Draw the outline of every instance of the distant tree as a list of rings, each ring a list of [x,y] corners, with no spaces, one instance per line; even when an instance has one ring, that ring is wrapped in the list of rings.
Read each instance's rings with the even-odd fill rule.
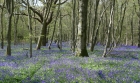
[[[87,49],[86,45],[87,33],[86,35],[87,29],[87,16],[88,4],[88,0],[79,0],[79,19],[78,30],[77,43],[76,56],[88,57]]]
[[[138,16],[139,21],[138,24],[139,22],[138,27],[138,33],[139,31],[138,36],[138,46],[140,49],[140,0],[138,0],[139,9]]]
[[[131,25],[131,44],[133,47],[134,43],[134,33],[133,28],[134,30],[133,22],[134,16],[133,18],[134,13],[132,13],[131,17],[132,15],[130,23]],[[133,10],[133,12],[134,12],[134,11]]]
[[[18,33],[17,28],[19,20],[19,15],[15,15],[14,18],[14,45],[18,44],[17,43],[17,37]],[[18,8],[14,10],[16,11],[15,12],[19,13],[17,12],[19,12],[19,8]]]
[[[90,41],[92,37],[91,34],[93,32],[92,23],[93,21],[91,20],[95,19],[92,17],[95,16],[91,13],[96,11],[92,11],[92,10],[94,6],[93,3],[95,2],[93,0],[89,0],[89,7],[88,12],[89,10],[88,17],[88,22],[87,35],[87,44],[90,45],[88,44],[92,42]]]
[[[96,1],[95,8],[94,21],[93,30],[92,31],[92,35],[91,46],[90,50],[93,51],[94,49],[95,43],[96,45],[97,37],[95,37],[95,35],[96,31],[95,33],[96,29],[95,31],[97,24],[98,11],[98,7],[100,0],[96,0],[95,3]]]
[[[109,25],[107,31],[106,38],[106,42],[104,51],[102,56],[105,57],[106,57],[109,52],[110,52],[111,48],[108,50],[108,48],[112,46],[110,45],[111,41],[111,31],[113,26],[113,22],[114,12],[115,4],[115,0],[111,0],[110,3],[110,20]]]
[[[61,4],[59,4],[56,14],[54,26],[52,34],[50,44],[49,42],[48,48],[51,49],[51,45],[53,41],[54,36],[56,29],[56,25],[58,18],[58,17],[60,13],[60,5]],[[59,2],[60,3],[60,0]],[[56,41],[57,41],[57,40],[56,39]]]
[[[29,7],[30,7],[29,0],[27,0],[27,4],[28,16],[28,25],[30,33],[29,32],[30,42],[30,59],[32,56],[32,31],[31,18],[31,11]]]
[[[126,10],[127,0],[125,0],[125,2],[121,4],[121,9],[119,21],[118,27],[119,26],[118,28],[120,29],[119,34],[119,36],[117,40],[117,44],[119,44],[121,41],[123,29],[124,27],[123,28],[124,22],[124,21]]]
[[[43,11],[44,12],[40,12],[36,11],[37,10],[32,7],[31,8],[32,11],[37,14],[40,18],[40,20],[39,20],[42,24],[41,34],[38,40],[38,43],[36,49],[40,49],[41,47],[41,45],[46,46],[46,37],[47,27],[51,22],[53,18],[54,9],[56,8],[57,2],[59,0],[49,0],[45,2],[41,2],[44,4]],[[68,0],[65,1],[59,4],[62,4],[66,2]],[[46,4],[48,5],[45,5]]]
[[[60,14],[59,18],[60,16],[59,23],[59,30],[58,33],[59,31],[58,37],[58,41],[60,42],[57,43],[58,47],[58,49],[59,47],[61,51],[62,49],[62,18],[61,14],[62,16],[61,12],[61,10],[59,16]]]

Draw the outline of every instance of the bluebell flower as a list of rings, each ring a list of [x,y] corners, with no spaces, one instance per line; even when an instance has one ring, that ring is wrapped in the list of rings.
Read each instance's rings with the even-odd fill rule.
[[[102,70],[100,70],[97,72],[100,78],[105,79],[105,75],[103,74]]]

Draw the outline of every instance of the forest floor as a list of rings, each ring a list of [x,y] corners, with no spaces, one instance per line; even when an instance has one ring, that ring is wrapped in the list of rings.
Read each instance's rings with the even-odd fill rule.
[[[98,45],[96,46],[94,52],[87,52],[89,53],[89,57],[75,57],[70,50],[70,47],[68,47],[68,43],[64,42],[63,45],[63,50],[60,51],[56,46],[56,44],[52,44],[51,48],[53,49],[49,50],[48,47],[43,46],[41,50],[35,50],[35,45],[33,45],[33,58],[29,58],[25,55],[29,54],[28,50],[23,50],[23,48],[27,48],[30,46],[28,45],[20,45],[12,46],[12,56],[6,57],[5,54],[5,50],[7,49],[0,49],[0,83],[140,83],[140,49],[135,46],[122,46],[115,49],[111,53],[109,57],[103,58],[102,55],[104,46]]]

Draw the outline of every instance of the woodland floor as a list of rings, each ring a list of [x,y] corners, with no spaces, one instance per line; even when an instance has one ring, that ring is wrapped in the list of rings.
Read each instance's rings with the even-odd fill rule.
[[[63,49],[61,52],[56,46],[56,44],[52,43],[52,48],[53,49],[49,50],[48,47],[43,46],[41,50],[35,50],[35,45],[33,45],[33,57],[29,59],[26,55],[29,53],[28,50],[23,50],[23,48],[27,48],[30,46],[28,45],[15,45],[17,46],[12,45],[12,56],[8,57],[5,56],[5,50],[7,49],[0,49],[0,83],[140,83],[140,49],[135,46],[122,46],[115,49],[111,52],[110,56],[109,56],[105,58],[101,57],[103,52],[103,46],[99,45],[96,46],[94,52],[89,52],[89,57],[75,57],[70,50],[70,48],[66,42],[63,42]]]

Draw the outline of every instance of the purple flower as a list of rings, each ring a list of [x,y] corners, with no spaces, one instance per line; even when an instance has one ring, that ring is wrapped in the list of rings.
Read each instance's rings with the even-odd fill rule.
[[[105,75],[103,74],[102,70],[100,70],[97,72],[100,78],[105,79]]]

